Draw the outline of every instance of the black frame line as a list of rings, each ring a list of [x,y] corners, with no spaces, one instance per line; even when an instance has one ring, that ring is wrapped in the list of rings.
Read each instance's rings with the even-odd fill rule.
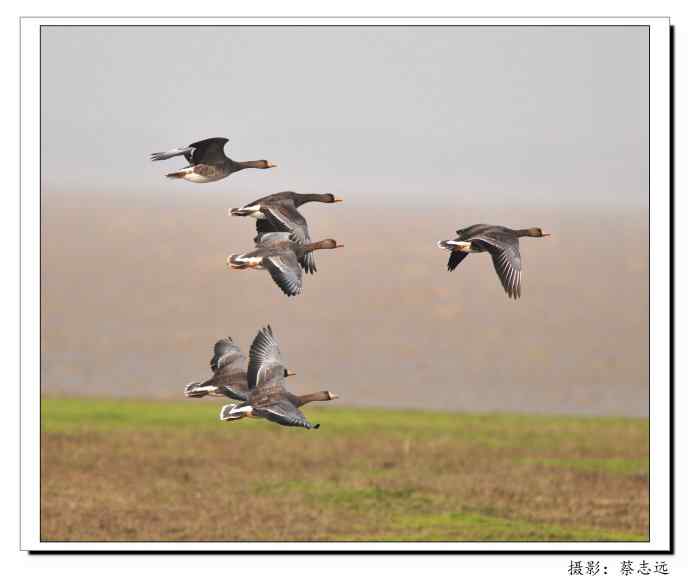
[[[669,92],[670,96],[669,129],[669,186],[670,302],[669,313],[670,337],[669,468],[669,548],[657,550],[576,550],[425,550],[421,549],[399,550],[283,550],[260,549],[242,550],[57,550],[26,550],[33,555],[88,554],[92,555],[145,554],[164,555],[168,554],[225,555],[287,554],[348,555],[411,555],[573,555],[577,556],[646,555],[674,555],[675,551],[675,331],[674,323],[675,303],[675,205],[675,134],[674,130],[675,116],[675,30],[668,17],[637,17],[628,19],[668,18],[669,24]],[[450,28],[473,27],[489,28],[530,26],[555,28],[596,27],[618,28],[646,27],[648,32],[648,229],[651,229],[651,48],[649,24],[526,24],[428,24],[324,24],[303,26],[338,27],[378,26],[387,28],[421,26]],[[401,541],[116,541],[39,541],[43,543],[78,545],[127,543],[132,544],[287,544],[308,546],[314,544],[415,544]],[[19,18],[20,68],[19,166],[20,174],[19,211],[20,215],[19,244],[19,289],[20,317],[19,374],[20,410],[22,389],[21,370],[21,190],[21,24],[21,20],[102,19],[190,19],[199,17],[176,16],[172,17],[90,16],[33,16]],[[209,27],[218,28],[241,27],[289,27],[300,26],[295,24],[92,24],[84,25],[40,24],[39,30],[39,104],[42,103],[41,71],[42,33],[43,27],[108,27],[112,28],[145,26],[158,28],[185,27]],[[317,16],[299,17],[266,16],[222,17],[204,16],[203,19],[268,19],[273,18],[303,20],[344,18],[389,19],[460,19],[464,20],[497,19],[501,17],[384,17]],[[597,541],[415,541],[419,544],[570,544],[607,542]],[[648,263],[648,359],[651,364],[651,269]],[[539,16],[535,17],[516,17],[515,20],[555,19],[620,18],[608,16],[578,16],[560,17]],[[648,417],[649,423],[648,448],[651,458],[651,367],[648,373]],[[39,250],[39,323],[42,322],[42,257]],[[39,427],[42,414],[41,385],[41,372],[39,368]],[[21,419],[20,415],[20,541],[21,537]],[[42,452],[42,438],[39,431],[39,495],[41,482],[40,459]],[[42,218],[42,188],[39,199],[39,218]],[[651,467],[647,483],[648,493],[651,493]],[[39,119],[39,146],[42,141],[42,125]],[[42,177],[42,156],[38,170]],[[651,526],[651,500],[648,504]],[[39,511],[39,539],[41,526],[41,516]],[[651,542],[651,532],[648,532],[648,540],[643,542]],[[42,228],[38,230],[40,242]],[[39,347],[43,340],[39,334]],[[651,256],[650,243],[647,252]]]

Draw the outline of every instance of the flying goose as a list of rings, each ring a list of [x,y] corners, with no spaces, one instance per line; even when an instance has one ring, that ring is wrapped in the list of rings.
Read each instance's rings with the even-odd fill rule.
[[[522,272],[519,245],[519,237],[543,237],[551,235],[543,232],[541,228],[532,228],[515,230],[502,226],[483,224],[476,224],[457,231],[457,238],[439,241],[438,246],[442,249],[451,251],[447,266],[449,271],[453,271],[469,253],[487,252],[491,255],[495,269],[503,287],[509,297],[517,300],[521,294],[521,276]]]
[[[236,172],[249,168],[266,169],[277,166],[265,160],[259,160],[240,162],[232,160],[225,155],[224,145],[228,142],[227,138],[218,137],[202,140],[191,144],[187,147],[176,148],[165,152],[157,152],[150,155],[152,161],[166,160],[178,156],[184,156],[190,165],[180,170],[166,175],[170,179],[182,179],[197,183],[206,183],[220,180]]]
[[[220,412],[220,421],[232,421],[247,417],[259,417],[286,426],[296,426],[308,429],[318,429],[320,425],[310,423],[298,408],[303,405],[315,401],[327,401],[339,398],[336,394],[324,391],[298,396],[287,391],[284,385],[284,378],[282,374],[285,370],[277,341],[274,336],[270,324],[256,335],[250,349],[247,376],[249,395],[245,401],[238,404],[225,405]]]
[[[203,383],[195,382],[188,384],[185,388],[185,397],[190,398],[200,398],[206,396],[225,396],[231,399],[244,401],[248,399],[247,368],[247,359],[230,336],[217,341],[214,347],[214,352],[209,364],[214,375]],[[284,378],[295,374],[288,369],[284,369],[283,374]]]
[[[257,249],[243,254],[234,254],[227,257],[226,264],[233,269],[266,269],[280,289],[288,296],[294,296],[300,294],[302,290],[302,270],[300,265],[304,262],[305,255],[315,250],[324,249],[332,249],[344,247],[331,238],[311,243],[299,243],[294,234],[285,232],[259,233],[255,239]]]
[[[344,201],[330,193],[322,194],[300,194],[289,191],[285,191],[260,198],[240,208],[233,208],[229,210],[229,215],[250,217],[256,219],[256,229],[259,234],[269,232],[292,232],[296,241],[302,244],[311,243],[306,218],[297,210],[300,206],[309,202],[336,203]],[[316,272],[316,268],[312,252],[307,252],[300,262],[306,272],[312,274]]]

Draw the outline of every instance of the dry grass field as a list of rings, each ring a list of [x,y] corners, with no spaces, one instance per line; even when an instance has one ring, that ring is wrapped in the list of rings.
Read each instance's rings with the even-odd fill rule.
[[[332,405],[306,408],[309,419],[322,425],[318,431],[284,428],[258,419],[222,424],[217,419],[219,401],[155,401],[54,398],[42,401],[41,482],[41,538],[46,541],[639,541],[648,539],[648,423],[646,419],[602,417],[490,414],[483,415],[336,408]]]

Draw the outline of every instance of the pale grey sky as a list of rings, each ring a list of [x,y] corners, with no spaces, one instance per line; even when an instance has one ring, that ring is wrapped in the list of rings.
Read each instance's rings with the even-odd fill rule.
[[[285,189],[310,192],[332,191],[346,196],[420,196],[431,204],[453,197],[481,198],[484,203],[565,204],[646,206],[648,194],[648,31],[646,27],[134,27],[44,27],[42,33],[42,182],[47,191],[112,191],[144,198],[162,195],[192,197],[198,194],[238,194],[238,202]],[[213,136],[229,136],[228,154],[237,160],[267,158],[280,166],[270,171],[245,171],[215,184],[199,185],[164,180],[163,175],[184,165],[183,158],[152,164],[147,154]]]

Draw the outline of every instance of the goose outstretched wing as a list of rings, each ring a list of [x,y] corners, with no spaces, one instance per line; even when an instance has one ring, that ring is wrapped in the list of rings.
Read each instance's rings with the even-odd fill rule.
[[[214,352],[210,362],[211,370],[215,372],[226,367],[231,367],[242,368],[246,362],[246,358],[239,347],[234,342],[231,337],[229,337],[218,340],[214,346]]]
[[[269,405],[253,408],[256,414],[273,422],[286,426],[292,426],[301,427],[309,429],[315,428],[319,428],[319,425],[312,425],[306,418],[301,411],[286,398],[282,398]]]
[[[262,211],[266,219],[257,220],[256,228],[259,233],[269,231],[289,232],[293,240],[301,244],[311,243],[307,221],[291,203],[285,203],[285,204],[262,207]],[[306,272],[312,274],[316,272],[316,267],[313,252],[308,252],[300,259],[300,263]]]
[[[484,233],[484,235],[472,238],[473,243],[487,250],[491,255],[495,270],[504,289],[510,298],[517,299],[521,296],[521,259],[518,238],[511,236],[510,237],[503,235],[500,239]]]
[[[453,250],[450,254],[447,267],[448,271],[453,271],[468,254],[467,252],[462,252],[457,250]]]
[[[202,140],[188,145],[194,149],[191,155],[190,163],[193,164],[203,163],[208,164],[217,164],[224,163],[227,158],[224,152],[224,145],[228,142],[227,138],[218,137]]]
[[[269,272],[273,280],[284,293],[288,296],[295,296],[300,294],[302,290],[302,270],[293,251],[286,251],[284,253],[268,256],[263,259],[262,264]]]
[[[270,324],[268,326],[260,330],[252,343],[249,353],[249,364],[247,372],[248,387],[252,389],[260,387],[275,379],[282,380],[286,368],[283,362],[278,343],[272,331]]]

